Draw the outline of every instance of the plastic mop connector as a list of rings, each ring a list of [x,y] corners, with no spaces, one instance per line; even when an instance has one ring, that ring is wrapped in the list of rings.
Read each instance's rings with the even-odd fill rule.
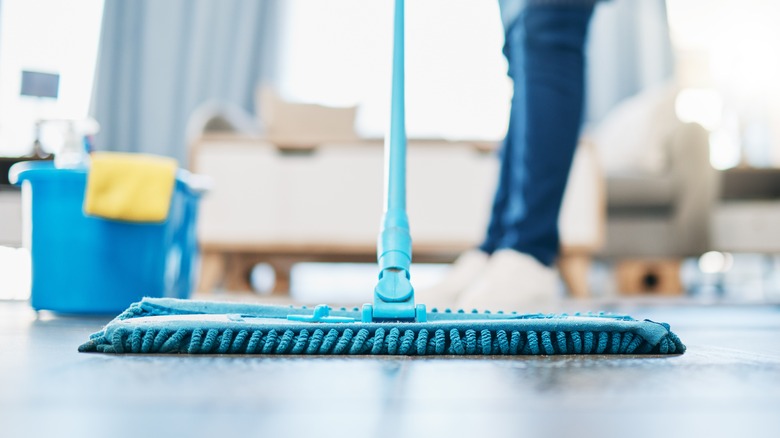
[[[558,315],[451,311],[426,310],[424,305],[415,303],[410,274],[412,243],[406,209],[406,146],[404,103],[403,25],[404,0],[395,0],[395,14],[391,124],[385,147],[385,207],[377,247],[379,274],[371,304],[365,304],[362,309],[335,309],[323,304],[314,308],[147,298],[132,305],[79,347],[79,351],[121,354],[253,354],[314,355],[337,354],[362,355],[533,355],[572,354],[677,354],[685,352],[685,346],[666,324],[619,315],[591,314]]]
[[[408,222],[404,210],[386,210],[383,225],[378,244],[378,262],[380,270],[378,282],[374,290],[374,303],[363,305],[362,322],[381,321],[399,321],[426,322],[426,309],[424,305],[415,305],[414,296],[414,289],[410,281],[411,247],[411,238],[408,227]]]

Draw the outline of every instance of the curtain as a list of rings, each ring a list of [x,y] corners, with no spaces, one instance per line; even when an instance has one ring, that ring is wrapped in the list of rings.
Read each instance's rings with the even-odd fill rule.
[[[600,2],[596,7],[589,31],[587,85],[587,107],[586,116],[587,122],[598,122],[620,101],[650,87],[661,84],[672,77],[674,69],[674,60],[669,31],[665,0],[615,0],[607,2]]]
[[[195,108],[207,101],[234,105],[253,113],[255,89],[261,81],[274,80],[274,54],[278,0],[133,0],[105,0],[102,28],[91,114],[102,126],[95,140],[98,150],[107,150],[154,153],[174,157],[186,166],[185,131],[188,119]]]

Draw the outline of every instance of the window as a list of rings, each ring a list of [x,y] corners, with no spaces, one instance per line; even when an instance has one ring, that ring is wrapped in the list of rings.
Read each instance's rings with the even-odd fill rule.
[[[696,121],[711,129],[711,162],[716,168],[724,169],[744,164],[756,167],[780,167],[780,85],[777,80],[780,75],[780,60],[776,48],[780,33],[777,23],[780,18],[780,3],[761,0],[724,0],[716,2],[705,0],[668,0],[671,33],[677,51],[678,65],[678,79],[687,93],[681,93],[677,103],[679,116],[686,121]]]
[[[497,2],[480,0],[427,0],[422,2],[406,2],[406,72],[407,128],[410,137],[499,140],[504,136],[507,124],[512,85],[506,75],[506,62],[502,55],[503,33]],[[335,0],[290,0],[284,2],[279,83],[281,95],[290,100],[338,106],[359,105],[357,128],[359,135],[381,138],[389,121],[389,107],[393,12],[393,1]]]
[[[0,5],[0,155],[9,156],[23,155],[30,152],[34,138],[34,122],[39,119],[82,119],[87,117],[92,90],[102,14],[103,0],[70,0],[66,2],[55,0],[3,0]],[[59,90],[57,99],[20,96],[23,71],[59,74]],[[61,131],[59,127],[52,126],[44,135],[44,149],[50,151],[54,149]]]

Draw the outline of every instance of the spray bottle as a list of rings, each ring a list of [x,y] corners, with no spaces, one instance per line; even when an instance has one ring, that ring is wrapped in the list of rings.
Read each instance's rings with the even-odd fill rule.
[[[83,138],[78,135],[76,131],[74,122],[70,121],[66,132],[64,142],[59,152],[55,154],[54,163],[57,168],[76,168],[87,167],[89,164],[89,156],[86,150]]]

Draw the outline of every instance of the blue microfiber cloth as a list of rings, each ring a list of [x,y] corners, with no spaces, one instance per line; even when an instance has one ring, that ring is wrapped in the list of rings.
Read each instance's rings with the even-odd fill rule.
[[[571,315],[518,314],[435,311],[427,312],[428,322],[360,322],[360,309],[340,309],[273,306],[267,305],[195,301],[160,298],[146,298],[128,308],[78,349],[83,352],[123,353],[244,354],[291,354],[427,355],[652,354],[682,354],[686,348],[668,325],[647,320],[639,321],[627,316],[601,314]]]

